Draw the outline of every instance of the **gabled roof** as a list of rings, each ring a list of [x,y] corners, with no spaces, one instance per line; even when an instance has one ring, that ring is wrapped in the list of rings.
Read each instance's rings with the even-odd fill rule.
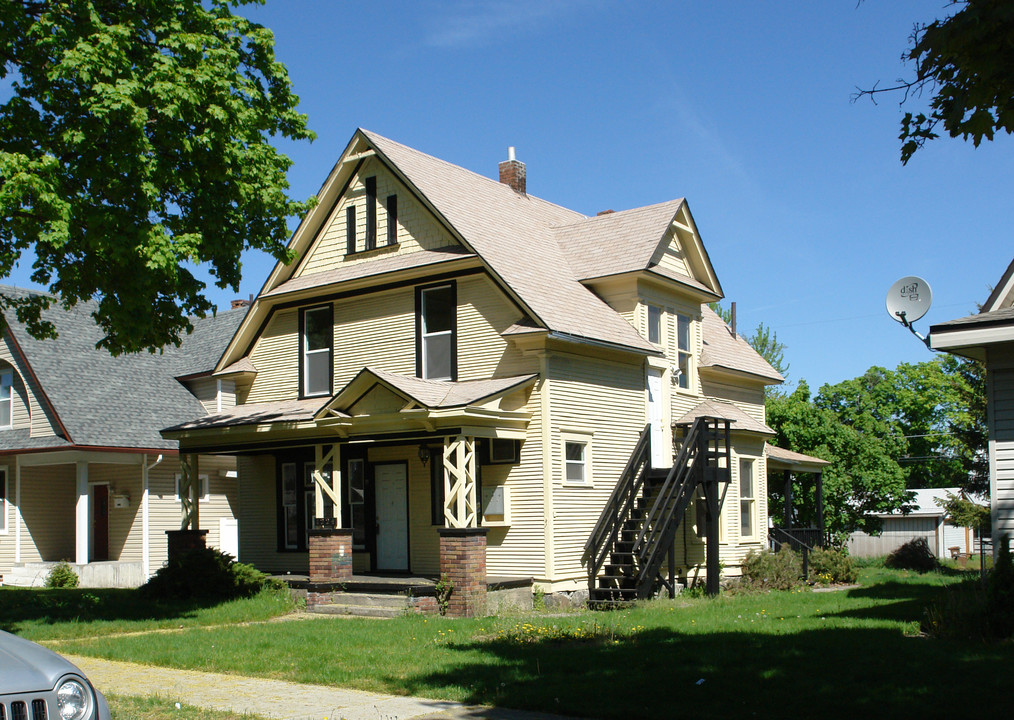
[[[705,279],[706,283],[666,268],[659,268],[664,276],[699,290],[715,298],[721,297],[722,291],[707,254],[696,235],[685,199],[681,198],[663,203],[617,212],[611,212],[555,227],[554,232],[578,278],[584,280],[655,268],[670,242],[670,232],[676,222],[693,232],[689,239],[693,247],[685,248],[690,262],[698,266],[698,271]]]
[[[1001,278],[982,307],[982,312],[989,312],[1009,308],[1014,304],[1014,260],[1012,260]]]
[[[768,384],[784,383],[784,378],[742,337],[732,332],[731,328],[709,307],[703,305],[702,312],[703,348],[699,367],[723,369],[754,376]]]
[[[375,368],[366,367],[316,413],[316,417],[325,417],[334,411],[343,412],[356,403],[370,387],[380,384],[425,408],[432,409],[457,408],[484,402],[535,381],[538,375],[532,374],[520,376],[462,381],[445,381],[424,379],[401,375]]]
[[[736,432],[747,432],[768,435],[775,435],[774,431],[765,424],[748,415],[741,409],[732,403],[715,399],[707,399],[696,406],[680,418],[673,421],[673,426],[691,423],[699,417],[706,417],[732,420],[731,431]]]
[[[95,345],[104,336],[91,314],[97,306],[92,302],[83,302],[68,311],[55,304],[42,317],[53,322],[59,335],[57,340],[38,340],[30,336],[12,313],[8,314],[6,331],[37,381],[59,423],[66,431],[66,441],[76,446],[173,449],[178,445],[162,438],[159,429],[206,413],[203,406],[175,377],[209,373],[243,316],[245,309],[224,312],[213,318],[194,321],[195,331],[185,338],[179,348],[171,348],[163,354],[137,353],[115,357]],[[22,437],[16,432],[0,432],[0,449],[27,449],[39,446],[35,439]],[[0,294],[11,296],[34,294],[22,289],[0,286]]]

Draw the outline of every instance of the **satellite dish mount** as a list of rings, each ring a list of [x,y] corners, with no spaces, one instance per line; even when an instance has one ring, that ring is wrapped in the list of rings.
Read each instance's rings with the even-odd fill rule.
[[[929,340],[915,329],[913,323],[925,316],[931,306],[932,298],[932,292],[929,284],[922,278],[915,276],[908,276],[900,279],[891,286],[887,294],[886,303],[886,308],[890,316],[909,330],[925,344],[927,348],[932,350]]]

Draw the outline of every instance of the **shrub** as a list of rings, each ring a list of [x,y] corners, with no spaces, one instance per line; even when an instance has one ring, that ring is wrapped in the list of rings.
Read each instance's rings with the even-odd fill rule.
[[[990,626],[993,636],[999,638],[1006,638],[1014,636],[1014,562],[1011,555],[1009,537],[1004,534],[997,556],[995,565],[988,578],[987,589],[987,602]]]
[[[848,584],[855,583],[858,577],[858,571],[852,558],[845,551],[837,549],[826,549],[816,548],[809,554],[809,567],[811,574],[817,577],[823,582]]]
[[[267,587],[281,587],[280,583],[273,581],[264,573],[247,564],[235,562],[231,556],[211,548],[192,550],[184,553],[158,570],[140,589],[141,596],[150,600],[173,600],[222,601],[255,595]]]
[[[906,543],[889,554],[885,560],[885,566],[894,569],[910,569],[921,573],[936,569],[938,565],[937,559],[930,549],[926,540],[920,537]]]
[[[931,636],[942,639],[963,640],[983,640],[990,634],[987,593],[977,578],[969,578],[958,584],[948,587],[927,607],[921,629]]]
[[[79,585],[79,577],[67,561],[61,561],[54,566],[50,571],[45,581],[46,588],[77,588]]]
[[[802,564],[800,556],[788,548],[783,548],[776,552],[765,550],[760,552],[752,551],[745,558],[742,566],[743,574],[743,582],[756,587],[767,589],[787,590],[793,588],[801,582],[802,570]]]

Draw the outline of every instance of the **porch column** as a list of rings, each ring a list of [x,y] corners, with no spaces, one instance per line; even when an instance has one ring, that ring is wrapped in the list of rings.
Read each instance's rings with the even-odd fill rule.
[[[87,462],[76,462],[76,502],[75,525],[75,563],[81,565],[87,564],[89,559],[89,479]]]
[[[476,493],[476,469],[475,438],[463,436],[445,438],[442,455],[444,482],[444,515],[445,527],[440,529],[440,572],[452,585],[447,608],[447,615],[462,617],[482,616],[486,614],[486,535],[489,529],[478,526],[480,518]]]
[[[816,494],[817,520],[816,524],[821,533],[821,547],[825,542],[825,535],[824,512],[823,499],[822,472],[818,471],[816,474]]]
[[[785,476],[783,506],[783,513],[784,527],[787,529],[792,529],[793,477],[791,471],[785,470]]]
[[[315,448],[315,460],[313,474],[315,493],[315,509],[314,518],[319,519],[327,518],[325,506],[325,497],[331,502],[333,510],[331,517],[334,521],[333,527],[343,528],[342,507],[340,489],[341,470],[338,460],[339,445],[322,446],[318,444]]]

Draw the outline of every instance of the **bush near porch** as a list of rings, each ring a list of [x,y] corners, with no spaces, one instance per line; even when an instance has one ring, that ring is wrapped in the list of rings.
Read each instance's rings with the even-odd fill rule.
[[[861,587],[831,592],[800,590],[658,601],[616,612],[535,613],[466,620],[409,616],[388,620],[314,618],[304,621],[221,627],[139,636],[85,638],[67,622],[48,628],[32,625],[27,634],[70,628],[58,650],[123,660],[343,686],[369,690],[604,718],[670,718],[676,705],[683,714],[713,717],[852,717],[869,715],[907,717],[965,712],[968,699],[942,680],[948,677],[976,677],[976,704],[987,714],[1005,715],[1009,704],[1005,678],[996,668],[1014,664],[1014,645],[935,640],[919,634],[925,608],[966,575],[955,571],[920,573],[873,567],[861,569]]]

